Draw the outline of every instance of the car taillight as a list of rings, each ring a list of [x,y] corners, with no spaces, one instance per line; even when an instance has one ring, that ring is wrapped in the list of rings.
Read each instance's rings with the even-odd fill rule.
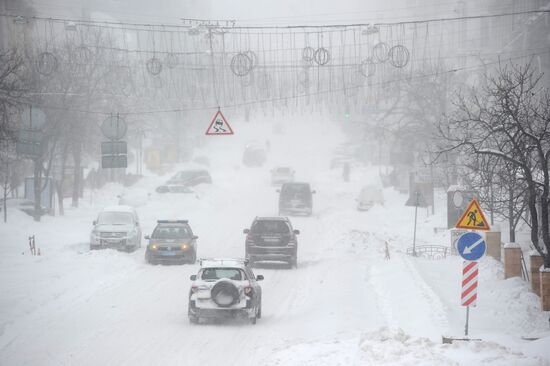
[[[194,293],[198,292],[198,286],[193,285],[191,288],[192,293]]]
[[[253,242],[253,238],[251,234],[248,234],[246,237],[246,244],[253,244],[254,240]]]
[[[244,291],[246,295],[248,295],[252,294],[252,287],[248,286],[244,288]]]

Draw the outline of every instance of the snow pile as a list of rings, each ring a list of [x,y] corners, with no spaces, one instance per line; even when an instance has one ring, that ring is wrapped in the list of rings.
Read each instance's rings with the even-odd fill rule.
[[[360,337],[356,338],[324,340],[294,344],[290,344],[277,348],[273,354],[262,363],[267,366],[283,365],[288,366],[328,366],[347,365],[361,366],[366,365],[421,366],[497,366],[506,365],[529,366],[546,366],[550,365],[549,361],[537,356],[528,356],[493,342],[475,341],[456,341],[451,344],[444,344],[422,337],[411,336],[399,328],[380,327],[381,328],[363,333]]]
[[[427,338],[413,337],[404,333],[402,329],[392,330],[386,327],[384,327],[378,330],[365,333],[361,336],[359,346],[360,350],[356,362],[357,365],[412,365],[422,364],[424,366],[454,365],[455,363],[443,355],[439,346]]]

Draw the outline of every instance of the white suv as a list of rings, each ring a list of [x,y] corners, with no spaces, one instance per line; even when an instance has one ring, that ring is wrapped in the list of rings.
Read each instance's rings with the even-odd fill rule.
[[[136,211],[130,206],[119,205],[104,208],[93,223],[94,227],[91,233],[90,240],[90,249],[112,248],[128,250],[128,251],[135,250],[141,246],[141,229]]]
[[[198,323],[200,319],[211,318],[236,318],[247,319],[254,325],[261,316],[262,309],[261,304],[262,290],[257,281],[264,280],[262,275],[255,276],[246,260],[230,259],[200,259],[201,267],[197,275],[193,275],[189,278],[193,281],[189,294],[188,316],[191,323]]]

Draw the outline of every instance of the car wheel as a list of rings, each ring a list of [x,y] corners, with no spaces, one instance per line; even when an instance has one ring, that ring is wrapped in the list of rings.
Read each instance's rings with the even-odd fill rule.
[[[295,268],[297,269],[298,267],[297,262],[297,258],[292,258],[290,262],[290,266]]]
[[[199,322],[199,318],[195,316],[189,316],[189,320],[191,324],[198,324]]]
[[[254,325],[257,323],[257,315],[256,313],[253,317],[249,318],[250,323]]]
[[[261,300],[260,298],[260,303],[257,313],[256,317],[259,319],[261,319],[262,315],[262,311]]]

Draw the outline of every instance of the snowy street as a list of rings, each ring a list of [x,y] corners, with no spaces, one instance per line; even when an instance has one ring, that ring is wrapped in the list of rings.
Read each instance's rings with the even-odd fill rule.
[[[259,168],[246,168],[239,163],[243,145],[249,138],[270,130],[267,124],[238,122],[234,126],[245,135],[208,141],[201,153],[210,156],[213,184],[196,186],[192,194],[158,194],[153,189],[174,172],[160,177],[148,175],[131,188],[112,183],[97,192],[86,191],[80,208],[67,208],[65,217],[44,217],[39,224],[23,213],[11,209],[8,224],[0,224],[0,365],[434,365],[550,365],[548,314],[540,311],[538,299],[519,278],[503,280],[502,264],[486,256],[480,263],[479,305],[471,310],[470,335],[484,341],[441,345],[441,336],[463,336],[465,311],[459,302],[462,260],[456,255],[439,260],[410,257],[405,250],[412,245],[414,207],[403,206],[408,196],[389,188],[384,189],[385,203],[365,212],[356,211],[355,197],[364,183],[379,183],[378,166],[369,166],[353,169],[350,182],[342,182],[340,171],[329,169],[331,150],[344,139],[332,124],[285,122],[286,134],[263,134],[272,143],[267,164]],[[292,164],[298,181],[310,182],[315,191],[312,217],[290,217],[294,227],[299,230],[298,269],[276,264],[260,264],[253,272],[263,275],[263,314],[256,325],[235,321],[190,324],[186,313],[191,274],[196,274],[200,265],[151,265],[144,262],[146,239],[138,251],[129,253],[110,250],[89,251],[89,237],[96,215],[104,206],[117,204],[117,196],[124,191],[151,192],[150,196],[136,207],[145,235],[150,234],[158,219],[187,219],[198,239],[198,257],[244,257],[244,230],[255,216],[277,215],[277,195],[269,180],[269,169],[278,164]],[[434,228],[445,226],[443,193],[438,194],[435,217],[419,210],[418,244],[449,245],[448,233],[434,234]],[[42,256],[29,256],[27,237],[34,234]],[[390,259],[385,260],[385,241],[389,243]],[[535,342],[521,337],[543,337]]]

